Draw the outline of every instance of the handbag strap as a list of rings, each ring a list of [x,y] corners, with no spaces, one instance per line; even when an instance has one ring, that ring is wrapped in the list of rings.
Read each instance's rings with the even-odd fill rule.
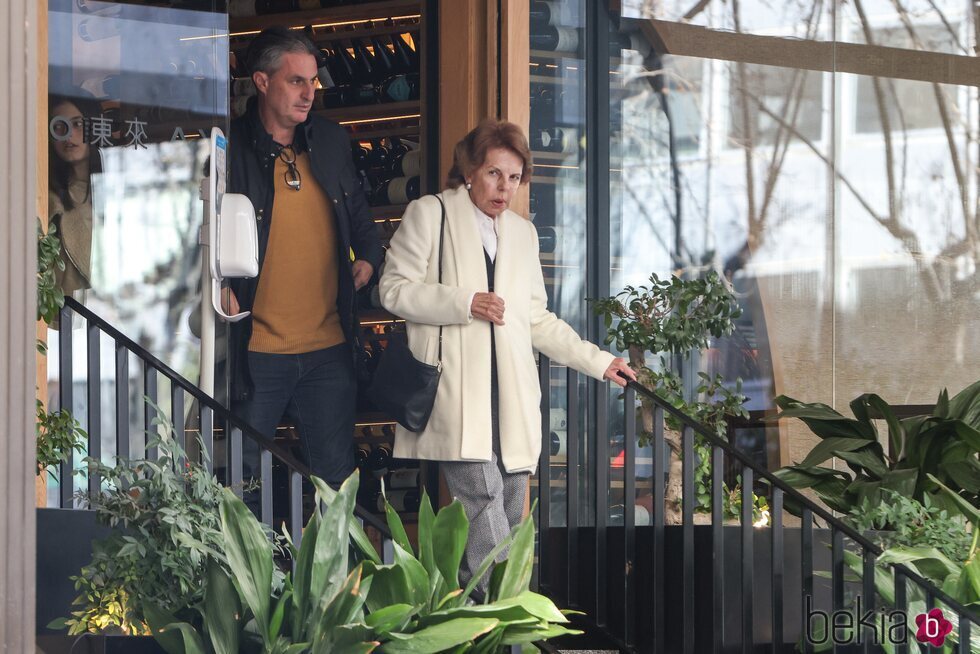
[[[441,207],[441,218],[439,243],[438,274],[438,282],[442,285],[443,255],[443,244],[446,216],[446,208],[443,200],[438,193],[435,197],[439,200]],[[438,356],[438,367],[441,372],[442,364],[443,340],[443,326],[440,324],[439,329]]]

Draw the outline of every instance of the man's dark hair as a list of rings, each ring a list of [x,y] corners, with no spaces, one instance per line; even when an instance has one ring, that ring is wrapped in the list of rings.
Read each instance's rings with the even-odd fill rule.
[[[282,26],[273,26],[262,31],[258,36],[254,38],[248,50],[246,63],[249,75],[260,71],[270,75],[276,72],[280,66],[282,56],[287,53],[306,53],[318,58],[319,52],[312,42],[304,35],[302,31],[292,30]]]

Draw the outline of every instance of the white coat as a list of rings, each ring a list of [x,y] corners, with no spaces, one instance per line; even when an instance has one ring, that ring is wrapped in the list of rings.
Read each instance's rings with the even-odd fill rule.
[[[395,457],[450,461],[490,461],[492,448],[490,379],[491,323],[470,317],[469,302],[473,293],[488,291],[487,273],[482,242],[469,192],[462,187],[443,192],[447,214],[443,251],[443,282],[437,283],[441,207],[435,196],[426,196],[409,204],[388,250],[379,289],[383,307],[407,321],[408,346],[417,359],[435,365],[438,360],[439,325],[443,326],[442,374],[433,410],[425,430],[419,434],[397,427],[394,449]],[[541,449],[540,391],[535,351],[599,380],[615,357],[580,338],[571,327],[549,311],[539,256],[537,231],[531,222],[508,210],[498,216],[494,290],[505,302],[504,325],[494,327],[498,378],[501,458],[507,472],[534,471]]]

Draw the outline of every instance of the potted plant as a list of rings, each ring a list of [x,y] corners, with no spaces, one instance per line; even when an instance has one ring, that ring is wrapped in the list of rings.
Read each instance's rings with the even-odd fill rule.
[[[662,279],[655,273],[651,275],[649,285],[627,287],[617,295],[594,301],[594,312],[603,317],[608,334],[604,342],[628,353],[630,365],[636,372],[639,382],[697,421],[715,430],[720,437],[726,438],[726,417],[749,417],[743,405],[747,398],[741,392],[741,379],[729,384],[719,376],[700,372],[693,397],[685,393],[683,380],[671,360],[689,359],[692,353],[707,348],[711,339],[725,336],[734,332],[734,320],[741,315],[741,310],[728,285],[715,271],[697,279],[683,279],[677,276]],[[682,524],[682,442],[680,425],[668,415],[663,435],[671,453],[665,492],[665,523]],[[700,439],[696,437],[696,490],[698,497],[697,513],[710,512],[710,467],[710,448]],[[653,435],[653,401],[641,396],[638,419],[638,437],[640,446],[648,445]],[[737,485],[725,492],[725,516],[738,517],[741,494]],[[757,519],[767,509],[764,499],[758,497],[755,511]],[[648,366],[647,353],[657,356],[660,364],[655,368]]]
[[[849,418],[823,403],[805,403],[782,394],[774,400],[781,411],[774,419],[795,417],[801,419],[821,440],[800,463],[783,468],[774,474],[797,488],[810,488],[831,509],[845,514],[866,502],[876,505],[882,502],[884,492],[891,490],[924,504],[927,496],[932,504],[955,512],[953,500],[940,491],[940,486],[931,477],[948,486],[974,505],[980,504],[980,461],[976,458],[980,450],[980,382],[976,382],[950,398],[944,388],[931,414],[898,419],[893,409],[877,394],[863,394],[849,403],[854,418]],[[887,425],[888,453],[880,443],[876,417],[883,419]],[[847,464],[847,470],[830,468],[822,464],[832,458],[839,458]],[[787,502],[787,509],[799,513],[794,504]]]
[[[420,508],[417,557],[397,514],[387,505],[388,523],[394,538],[394,562],[384,565],[353,514],[359,476],[355,473],[336,491],[314,477],[318,503],[297,549],[290,542],[295,570],[278,586],[272,578],[273,561],[260,525],[237,496],[226,490],[221,501],[221,544],[229,568],[211,567],[197,619],[182,622],[164,611],[149,611],[154,635],[170,654],[222,654],[243,651],[272,653],[371,652],[376,648],[389,654],[454,651],[471,646],[473,651],[496,652],[506,645],[525,644],[555,636],[578,633],[561,625],[568,620],[548,599],[527,590],[533,565],[534,527],[528,518],[487,558],[466,589],[458,587],[458,570],[469,526],[458,501],[434,514],[426,496]],[[493,565],[491,587],[485,604],[472,604],[467,599],[476,582]],[[509,558],[494,565],[495,557],[509,546]],[[359,556],[350,559],[349,533]]]

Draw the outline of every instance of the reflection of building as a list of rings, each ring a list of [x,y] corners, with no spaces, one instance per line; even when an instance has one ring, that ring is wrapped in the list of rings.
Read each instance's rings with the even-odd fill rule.
[[[418,6],[440,7],[434,101],[441,119],[422,134],[414,113],[399,126],[433,147],[427,190],[434,190],[452,143],[484,115],[502,115],[529,127],[536,165],[527,202],[542,238],[542,261],[552,307],[584,334],[599,341],[605,333],[584,301],[645,280],[651,272],[697,275],[707,267],[728,270],[746,309],[735,336],[708,353],[697,365],[744,381],[754,409],[770,408],[777,393],[843,408],[861,392],[874,391],[896,404],[931,404],[942,387],[955,391],[973,381],[978,371],[978,223],[976,21],[962,2],[906,2],[908,14],[896,15],[892,1],[847,2],[740,2],[719,2],[595,2],[561,0],[563,26],[580,42],[536,40],[528,53],[528,1],[426,0]],[[204,154],[194,138],[198,130],[227,122],[227,14],[156,7],[151,17],[138,2],[112,3],[109,13],[82,17],[75,2],[51,1],[47,12],[21,0],[10,11],[31,11],[7,23],[9,43],[28,42],[22,50],[50,65],[47,81],[21,60],[5,62],[15,77],[2,116],[21,129],[7,129],[8,216],[32,215],[33,161],[44,153],[21,136],[45,133],[44,92],[75,86],[122,101],[104,109],[117,123],[105,155],[99,198],[103,220],[96,235],[100,256],[90,305],[189,378],[197,374],[197,344],[186,323],[197,292],[197,231],[202,217],[197,191]],[[576,498],[581,525],[594,525],[602,512],[622,520],[624,491],[598,486],[598,441],[621,445],[624,417],[610,394],[580,379],[569,389],[565,369],[554,369],[547,383],[553,411],[575,410],[583,441],[577,489],[551,487],[552,526],[564,525],[570,498]],[[8,434],[30,434],[29,375],[31,274],[23,253],[33,251],[33,229],[18,231],[10,220],[4,228],[7,265],[2,280],[9,323],[0,403]],[[7,438],[8,493],[29,514],[26,439]],[[795,425],[762,429],[782,463],[800,460],[814,439]],[[0,551],[29,563],[30,537],[18,542],[22,525],[6,521],[0,532]],[[148,148],[126,147],[126,120],[147,119]],[[652,452],[642,449],[636,478],[653,476]],[[103,347],[101,368],[107,379],[114,365],[111,349]],[[103,425],[115,426],[106,386]],[[75,357],[84,360],[84,330],[78,330]],[[597,56],[595,46],[609,38],[614,46]],[[624,474],[610,451],[610,475]],[[485,18],[503,6],[499,26]],[[178,126],[189,140],[170,143]],[[557,467],[568,465],[565,452],[552,458]],[[371,121],[375,107],[359,110]],[[138,424],[137,403],[128,414]]]

